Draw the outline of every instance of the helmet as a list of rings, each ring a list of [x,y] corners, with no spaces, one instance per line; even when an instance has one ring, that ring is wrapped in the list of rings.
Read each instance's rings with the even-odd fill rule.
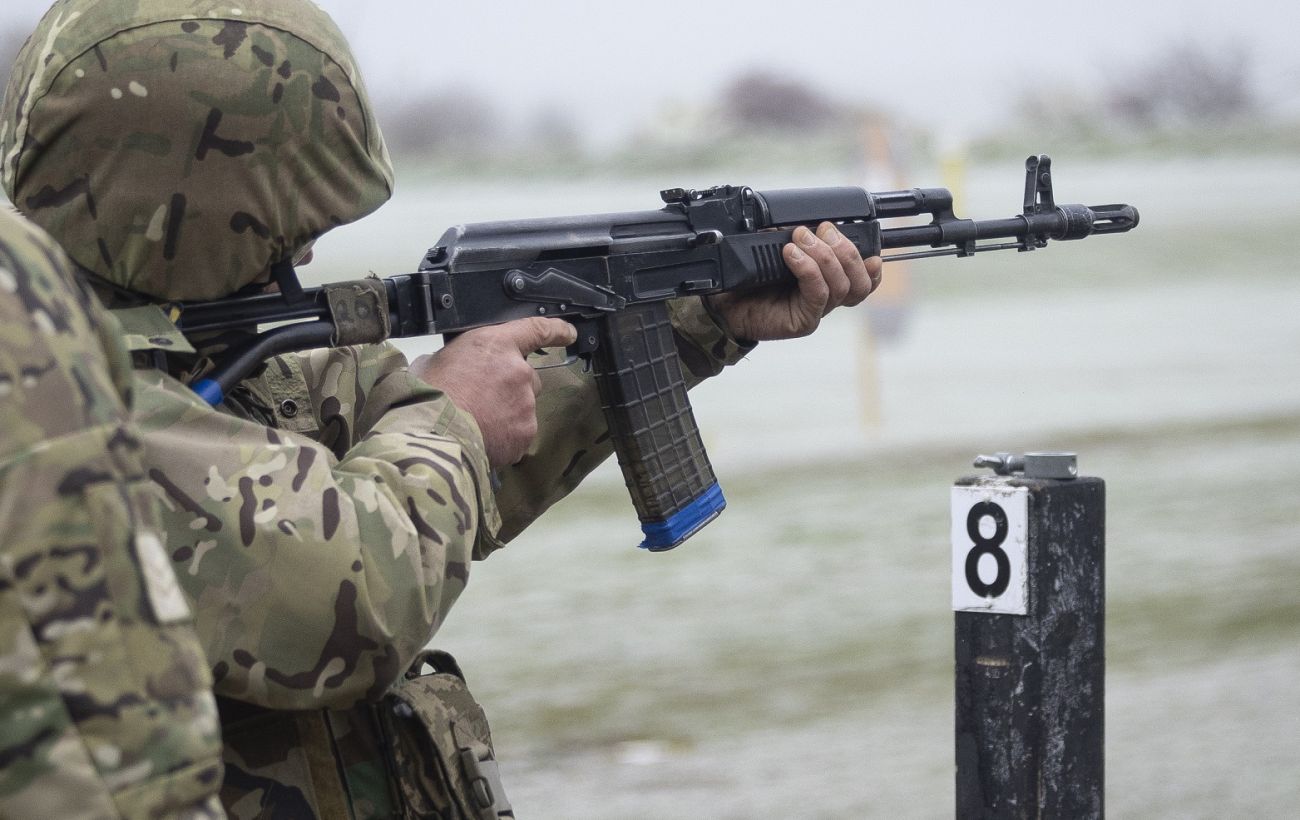
[[[354,59],[335,23],[310,0],[190,0],[57,0],[18,54],[0,112],[0,178],[13,204],[54,236],[78,265],[119,286],[162,300],[214,299],[268,278],[272,266],[297,254],[330,228],[359,219],[386,202],[392,191],[392,166]]]

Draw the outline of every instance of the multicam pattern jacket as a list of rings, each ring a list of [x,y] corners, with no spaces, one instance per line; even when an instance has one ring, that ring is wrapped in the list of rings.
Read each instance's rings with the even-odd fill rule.
[[[495,551],[571,490],[612,452],[593,378],[578,366],[542,370],[538,439],[521,463],[501,471],[495,491],[476,422],[437,391],[409,374],[404,357],[390,345],[327,349],[273,359],[257,378],[246,381],[221,413],[216,413],[175,379],[155,370],[138,371],[135,402],[150,476],[166,495],[163,523],[168,553],[195,608],[219,694],[274,709],[339,708],[376,698],[428,643],[468,580],[470,562]],[[727,338],[694,299],[674,305],[679,351],[694,384],[748,352]]]
[[[215,795],[221,778],[217,716],[206,663],[192,628],[192,615],[161,545],[155,502],[141,466],[139,439],[127,416],[129,362],[115,335],[115,322],[67,274],[67,263],[51,242],[17,217],[0,209],[0,504],[0,817],[220,817]]]
[[[487,466],[474,420],[407,374],[395,349],[343,348],[271,361],[264,376],[246,386],[232,411],[215,412],[178,381],[157,370],[140,370],[136,383],[138,424],[142,430],[148,474],[163,491],[165,546],[198,614],[198,627],[220,694],[274,709],[341,707],[379,696],[426,643],[464,587],[474,545],[487,537],[497,516]],[[280,415],[296,400],[290,430],[266,425],[266,397]],[[314,439],[333,439],[333,448]]]
[[[411,376],[400,353],[388,345],[323,350],[272,359],[259,377],[245,382],[217,414],[176,380],[158,371],[140,371],[135,388],[149,474],[167,496],[163,519],[167,550],[197,611],[200,636],[213,667],[217,693],[240,703],[227,702],[224,803],[234,816],[262,816],[266,811],[319,812],[349,795],[355,812],[368,803],[352,781],[338,783],[339,771],[369,770],[378,756],[367,712],[427,645],[467,582],[471,561],[491,554],[572,489],[613,452],[593,378],[579,366],[542,370],[538,436],[525,459],[500,473],[495,492],[476,424],[442,394]],[[678,345],[689,384],[696,384],[749,352],[726,336],[694,298],[672,305]],[[249,704],[281,711],[279,719],[244,708]],[[312,752],[332,748],[340,764]]]

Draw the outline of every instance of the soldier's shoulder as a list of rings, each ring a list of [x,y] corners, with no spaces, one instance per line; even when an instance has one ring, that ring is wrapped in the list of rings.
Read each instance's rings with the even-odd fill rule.
[[[66,277],[67,260],[64,254],[50,237],[11,206],[0,201],[0,245],[3,249],[3,259],[10,266],[21,267],[28,270],[34,275],[49,275],[61,278]]]

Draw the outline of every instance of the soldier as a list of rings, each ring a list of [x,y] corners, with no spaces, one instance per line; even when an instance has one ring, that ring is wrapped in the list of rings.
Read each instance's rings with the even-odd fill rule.
[[[0,115],[0,175],[14,203],[54,234],[128,326],[127,342],[150,367],[137,372],[137,412],[149,475],[165,494],[164,541],[191,602],[221,700],[227,766],[223,800],[232,814],[328,812],[347,802],[359,816],[387,812],[395,799],[379,777],[383,731],[373,712],[431,637],[466,583],[470,561],[493,552],[572,488],[612,451],[592,379],[575,368],[532,372],[522,354],[573,339],[570,326],[551,320],[532,320],[468,332],[438,352],[409,363],[391,346],[347,347],[275,358],[213,412],[184,387],[241,335],[228,332],[189,347],[158,304],[216,297],[277,282],[292,287],[292,262],[303,260],[316,236],[378,208],[391,192],[392,170],[354,61],[333,22],[310,2],[247,3],[59,0],[19,55]],[[865,299],[880,271],[824,225],[820,238],[804,230],[805,251],[787,247],[786,257],[800,278],[800,290],[704,305],[696,298],[673,305],[680,352],[693,382],[715,374],[764,339],[804,335],[833,307]],[[502,486],[493,492],[490,469],[499,467]],[[487,765],[486,742],[475,753]]]
[[[43,233],[0,205],[0,441],[0,745],[0,816],[13,818],[224,817],[217,796],[221,773],[218,722],[209,673],[193,629],[191,613],[159,539],[155,500],[142,473],[138,440],[128,418],[130,366],[111,317],[71,278],[65,257]]]

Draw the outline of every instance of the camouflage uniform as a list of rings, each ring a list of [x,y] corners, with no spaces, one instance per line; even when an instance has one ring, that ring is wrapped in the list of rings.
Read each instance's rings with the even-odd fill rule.
[[[216,713],[208,670],[192,627],[192,616],[157,535],[156,502],[142,473],[138,439],[126,419],[130,365],[115,335],[113,320],[69,277],[66,260],[45,236],[0,205],[0,437],[0,761],[0,817],[101,817],[222,816],[216,796],[221,774]]]
[[[390,346],[347,347],[273,359],[215,414],[176,380],[157,370],[138,374],[136,407],[149,475],[165,494],[164,542],[193,606],[218,693],[246,704],[282,710],[344,709],[379,698],[428,642],[467,581],[470,560],[487,556],[565,494],[612,452],[593,380],[576,368],[545,371],[538,413],[541,431],[528,458],[501,475],[501,489],[493,493],[477,424],[439,392],[407,373],[405,360]],[[0,117],[0,174],[14,203],[57,237],[78,264],[101,280],[156,301],[212,298],[267,279],[269,269],[330,228],[360,218],[388,198],[392,177],[388,157],[347,45],[328,17],[308,3],[253,2],[234,7],[209,0],[71,0],[54,4],[18,58]],[[294,732],[265,731],[254,744],[227,740],[227,807],[240,816],[270,802],[291,805],[316,782],[336,769],[312,750],[348,735],[349,715],[299,712]],[[696,382],[744,354],[693,300],[675,306],[682,358]],[[133,336],[134,347],[181,351],[187,344],[157,314],[153,328]],[[205,351],[169,359],[172,371],[202,371]],[[261,719],[240,714],[243,727]]]

